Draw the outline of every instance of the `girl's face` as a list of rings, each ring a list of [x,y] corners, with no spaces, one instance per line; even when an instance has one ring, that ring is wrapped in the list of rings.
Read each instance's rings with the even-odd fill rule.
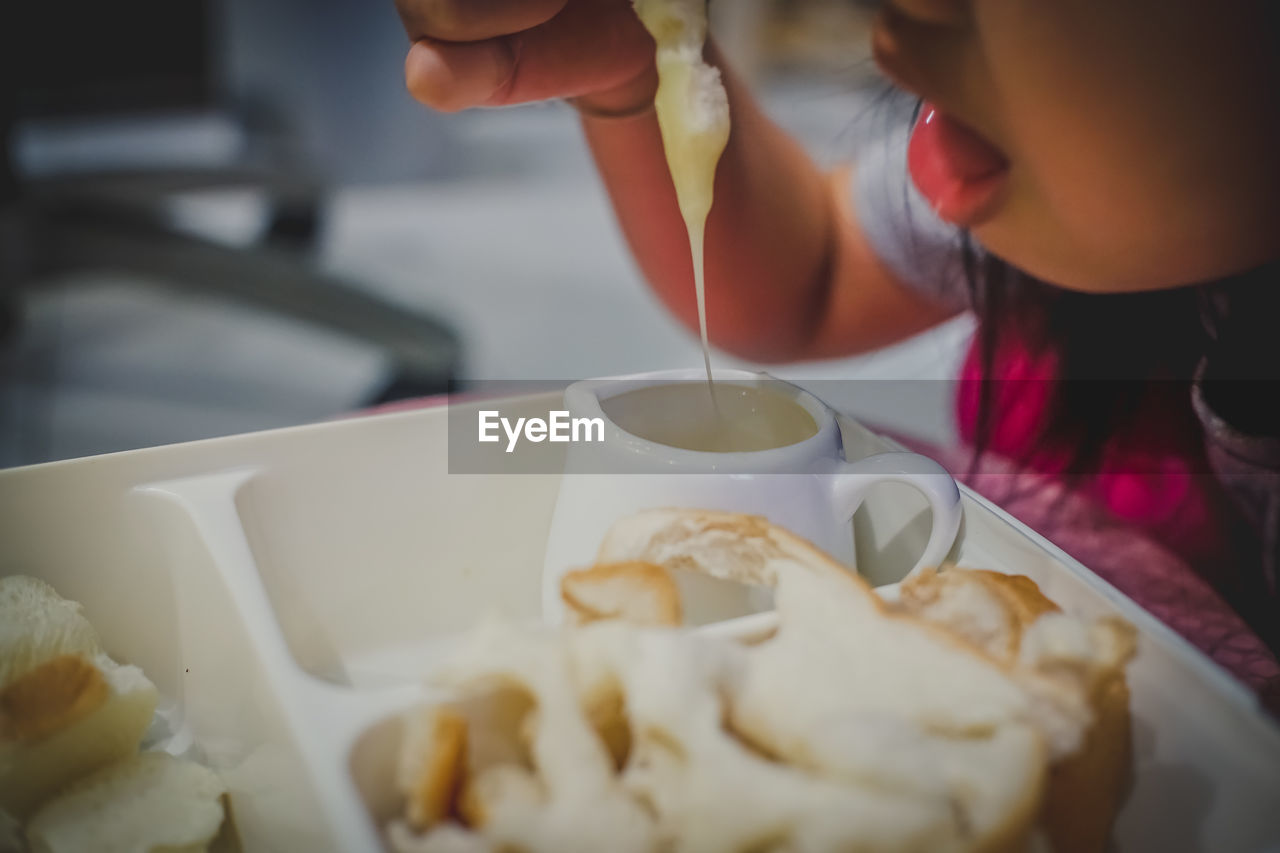
[[[944,217],[969,228],[987,249],[1034,276],[1077,290],[1131,291],[1171,287],[1240,272],[1280,256],[1280,34],[1266,6],[1276,0],[891,0],[878,17],[873,43],[877,60],[891,78],[926,99],[925,114],[935,107],[933,127],[915,132],[910,159],[916,183]]]

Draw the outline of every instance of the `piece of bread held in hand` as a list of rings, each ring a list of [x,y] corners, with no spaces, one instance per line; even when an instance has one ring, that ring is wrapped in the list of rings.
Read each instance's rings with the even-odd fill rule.
[[[22,820],[57,791],[83,775],[134,754],[152,720],[157,700],[156,688],[137,667],[119,665],[103,651],[79,604],[63,598],[45,582],[22,575],[0,578],[0,731],[0,808]]]
[[[100,853],[195,853],[209,849],[224,824],[224,785],[211,769],[159,752],[146,752],[116,763],[79,780],[42,807],[29,821],[26,834],[35,853],[79,853],[91,850]]]

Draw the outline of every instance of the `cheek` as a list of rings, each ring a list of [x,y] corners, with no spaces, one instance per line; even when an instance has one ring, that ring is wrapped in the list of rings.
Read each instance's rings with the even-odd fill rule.
[[[1166,86],[1145,62],[1134,57],[1132,43],[1113,27],[1100,33],[1098,23],[1070,13],[1085,4],[1063,0],[1049,4],[1001,0],[981,4],[987,12],[978,22],[994,90],[1005,119],[1006,144],[1018,171],[1021,191],[1035,194],[1069,219],[1103,217],[1103,225],[1117,195],[1138,204],[1161,184],[1174,180],[1179,170],[1168,146],[1162,144],[1174,125],[1157,114]]]
[[[1280,173],[1274,152],[1280,142],[1273,111],[1259,110],[1257,79],[1267,71],[1239,56],[1241,34],[1206,26],[1203,0],[1167,0],[1162,19],[1146,0],[1033,2],[1029,0],[977,0],[975,19],[1005,131],[1002,141],[1014,165],[1007,205],[976,235],[1011,262],[1052,281],[1090,289],[1141,289],[1178,284],[1235,269],[1266,250],[1265,230],[1274,226]]]

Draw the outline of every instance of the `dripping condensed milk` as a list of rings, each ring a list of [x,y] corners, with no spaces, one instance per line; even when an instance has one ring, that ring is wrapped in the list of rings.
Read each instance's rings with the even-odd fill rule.
[[[703,358],[707,376],[706,387],[695,384],[657,386],[622,394],[604,402],[605,413],[625,430],[646,439],[677,448],[710,452],[746,452],[771,449],[805,440],[818,430],[810,413],[784,394],[764,388],[714,382],[711,368],[705,292],[705,225],[713,204],[716,169],[730,137],[729,101],[719,71],[705,62],[703,52],[708,33],[705,0],[635,0],[636,12],[657,43],[656,61],[659,77],[655,106],[666,157],[690,244]]]

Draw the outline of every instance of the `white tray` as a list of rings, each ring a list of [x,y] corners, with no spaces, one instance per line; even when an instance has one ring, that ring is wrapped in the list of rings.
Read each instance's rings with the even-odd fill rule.
[[[0,574],[33,573],[83,604],[112,656],[141,666],[177,710],[200,755],[225,776],[246,850],[378,850],[375,812],[388,809],[393,725],[375,725],[425,694],[419,679],[454,634],[496,607],[516,618],[538,618],[542,556],[559,477],[533,475],[449,476],[444,408],[366,418],[0,471]],[[1055,547],[979,497],[964,493],[966,520],[957,554],[961,563],[1030,575],[1054,601],[1079,614],[1121,613],[1141,630],[1139,654],[1130,671],[1136,752],[1133,787],[1117,824],[1116,850],[1280,851],[1280,733],[1250,694],[1191,646]],[[928,522],[922,499],[907,488],[884,484],[855,519],[859,569],[876,583],[895,582],[921,546]],[[891,443],[848,421],[842,423],[850,459],[892,448]],[[525,404],[544,413],[557,394],[503,402],[504,412]]]

